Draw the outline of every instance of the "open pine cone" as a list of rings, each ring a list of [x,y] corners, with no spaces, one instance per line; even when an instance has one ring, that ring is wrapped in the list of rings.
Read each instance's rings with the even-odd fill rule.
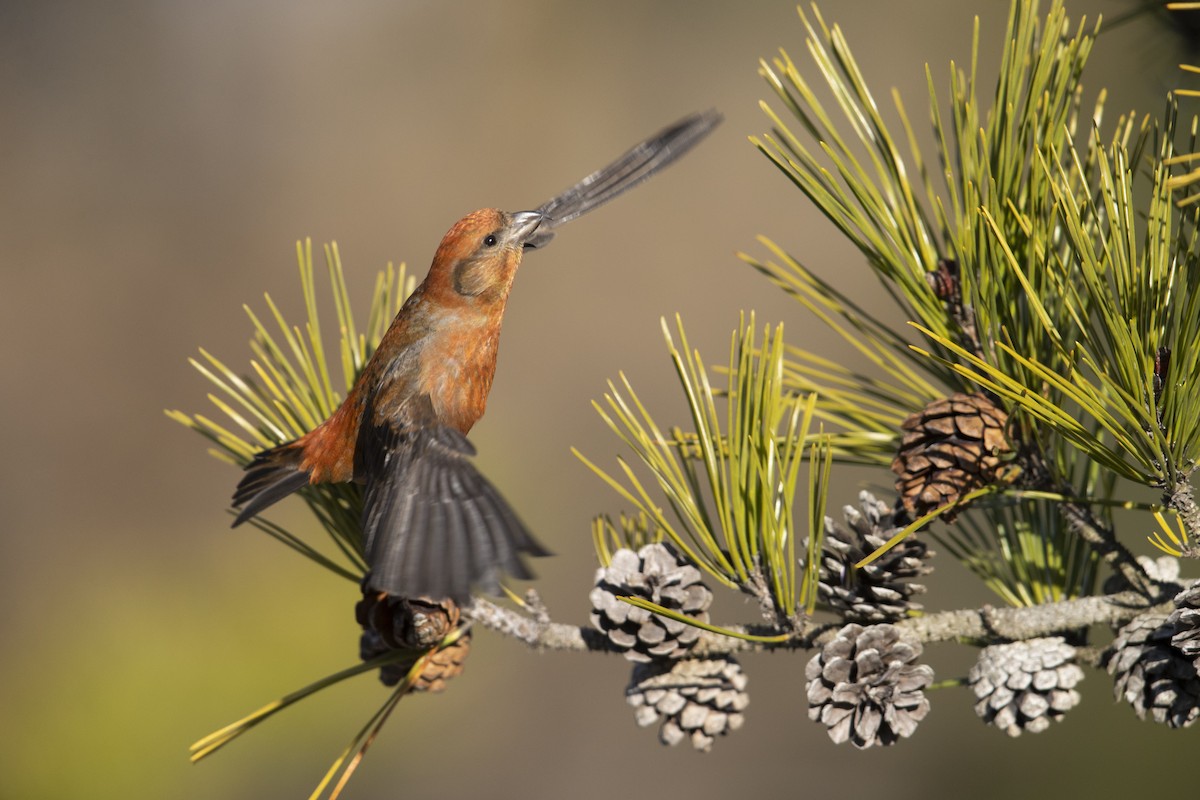
[[[1167,617],[1167,624],[1171,626],[1173,631],[1171,643],[1184,657],[1192,659],[1194,667],[1200,672],[1200,581],[1194,581],[1174,598],[1175,610]]]
[[[848,621],[868,623],[899,620],[922,606],[911,598],[926,591],[924,585],[912,583],[911,579],[933,571],[926,559],[933,555],[924,542],[914,536],[909,536],[870,564],[860,569],[854,568],[856,563],[886,543],[900,529],[894,525],[891,508],[865,490],[859,494],[860,507],[844,506],[844,525],[828,517],[824,519],[825,535],[818,574],[818,600]]]
[[[1149,612],[1137,617],[1120,629],[1105,656],[1106,669],[1114,678],[1114,697],[1128,701],[1141,719],[1149,718],[1173,728],[1189,727],[1200,717],[1200,680],[1195,663],[1172,644],[1175,628],[1168,623],[1165,615]]]
[[[888,624],[865,626],[850,623],[809,660],[806,671],[809,718],[824,724],[834,743],[850,742],[859,749],[891,745],[901,738],[910,736],[931,708],[924,691],[933,681],[933,668],[916,662],[922,652],[921,644],[904,638],[899,628]]]
[[[673,746],[687,739],[696,750],[709,751],[715,737],[740,728],[744,720],[742,712],[750,701],[746,689],[747,679],[740,666],[731,656],[711,659],[679,659],[671,661],[660,660],[635,666],[626,693],[627,702],[636,709],[636,719],[639,726],[646,727],[660,722],[660,740],[665,744]]]
[[[635,552],[624,548],[614,553],[610,565],[597,570],[595,587],[589,595],[593,609],[590,619],[593,626],[604,633],[629,660],[647,662],[657,658],[680,658],[686,655],[699,637],[701,629],[650,612],[621,601],[619,596],[637,596],[704,622],[708,621],[708,610],[713,594],[701,581],[701,573],[697,568],[679,558],[662,543],[652,543]]]
[[[968,676],[969,684],[977,699],[974,710],[984,721],[1015,737],[1026,731],[1034,733],[1043,731],[1081,701],[1074,687],[1084,676],[1082,669],[1074,663],[1075,649],[1058,636],[991,646],[983,649]]]

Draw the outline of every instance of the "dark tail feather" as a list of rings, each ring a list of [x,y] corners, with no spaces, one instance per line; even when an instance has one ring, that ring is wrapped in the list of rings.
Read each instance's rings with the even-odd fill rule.
[[[300,468],[302,450],[293,442],[258,453],[247,467],[244,475],[238,484],[233,497],[233,506],[242,508],[232,524],[234,528],[309,483],[309,472]]]

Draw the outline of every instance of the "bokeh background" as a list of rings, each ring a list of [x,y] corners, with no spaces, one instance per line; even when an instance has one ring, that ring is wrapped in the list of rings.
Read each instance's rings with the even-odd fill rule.
[[[200,736],[356,658],[355,588],[249,529],[229,530],[225,507],[237,472],[206,455],[204,441],[162,415],[166,408],[208,412],[207,385],[185,360],[203,346],[235,366],[247,362],[250,327],[241,307],[270,291],[293,320],[301,315],[294,240],[338,241],[355,299],[364,310],[375,274],[389,261],[406,262],[420,275],[448,225],[474,207],[531,208],[664,124],[692,110],[717,106],[728,121],[692,155],[644,187],[564,230],[551,248],[528,257],[513,291],[489,413],[473,433],[483,467],[558,557],[539,563],[542,593],[557,620],[583,622],[594,567],[588,520],[621,505],[568,451],[571,444],[610,466],[620,447],[588,405],[622,369],[662,420],[682,420],[683,408],[660,335],[659,317],[679,312],[708,362],[722,362],[742,308],[785,324],[789,340],[853,357],[805,321],[800,309],[734,256],[765,253],[755,236],[766,234],[877,309],[885,307],[861,260],[745,139],[768,125],[757,104],[770,94],[755,70],[781,46],[804,60],[802,28],[791,0],[764,2],[187,2],[0,3],[0,408],[3,412],[0,494],[0,798],[303,798],[386,693],[370,676],[334,688],[271,720],[205,763],[189,766],[185,747]],[[752,698],[746,726],[707,755],[659,746],[652,731],[637,729],[622,696],[629,668],[620,658],[536,653],[481,632],[466,673],[445,695],[404,700],[352,783],[347,797],[727,797],[749,793],[905,798],[970,791],[975,797],[1106,796],[1149,789],[1183,791],[1196,733],[1168,733],[1112,703],[1107,677],[1092,674],[1082,687],[1086,702],[1051,732],[1013,742],[977,723],[962,689],[941,692],[916,738],[882,753],[836,747],[804,716],[801,655],[745,657]],[[895,85],[922,127],[926,62],[944,88],[949,61],[968,62],[973,16],[981,16],[984,74],[993,74],[1008,4],[1001,0],[896,2],[824,2],[825,17],[842,24],[881,103]],[[1160,112],[1164,90],[1178,83],[1183,39],[1149,16],[1103,36],[1086,79],[1089,89],[1110,88],[1109,109]],[[987,594],[942,558],[926,604],[936,609],[989,601]],[[933,647],[930,657],[941,678],[964,673],[971,657],[965,648]],[[1134,1],[1075,0],[1072,14],[1120,16]],[[839,471],[835,507],[882,476]],[[722,605],[723,622],[754,617],[737,598]],[[278,519],[304,525],[300,504],[287,503]]]

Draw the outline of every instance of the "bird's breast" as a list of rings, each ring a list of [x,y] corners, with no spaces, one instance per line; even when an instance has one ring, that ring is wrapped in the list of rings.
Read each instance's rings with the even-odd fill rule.
[[[420,390],[428,395],[439,423],[453,427],[466,435],[478,419],[483,415],[495,372],[498,346],[498,330],[477,329],[443,331],[422,353],[421,385]]]

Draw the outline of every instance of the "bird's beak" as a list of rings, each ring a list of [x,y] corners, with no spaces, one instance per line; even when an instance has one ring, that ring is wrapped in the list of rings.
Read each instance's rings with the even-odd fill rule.
[[[539,231],[539,227],[546,218],[540,211],[523,211],[512,214],[512,228],[514,239],[527,248],[536,248],[544,245],[553,237],[553,233],[549,231]]]
[[[532,211],[513,212],[510,228],[513,240],[524,244],[536,230],[543,220],[543,216],[540,212]]]

